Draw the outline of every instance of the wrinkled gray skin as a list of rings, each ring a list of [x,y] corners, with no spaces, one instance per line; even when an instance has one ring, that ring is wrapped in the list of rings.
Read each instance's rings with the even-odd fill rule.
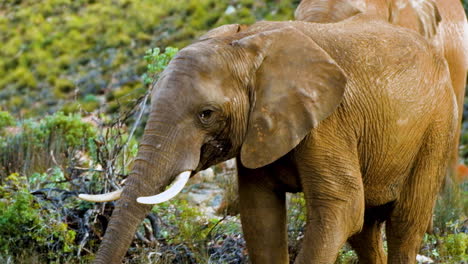
[[[211,31],[198,42],[180,51],[165,70],[152,95],[152,109],[132,172],[127,181],[121,198],[118,202],[94,263],[119,263],[127,251],[138,225],[152,207],[136,203],[136,197],[158,194],[180,173],[187,170],[197,171],[233,157],[238,159],[241,221],[251,260],[254,264],[288,263],[285,192],[304,192],[307,209],[307,224],[302,249],[295,263],[333,263],[341,247],[348,239],[359,254],[361,263],[386,263],[380,233],[385,220],[388,243],[388,263],[413,263],[423,235],[430,222],[436,195],[444,175],[457,121],[456,103],[445,62],[422,37],[400,28],[395,28],[383,22],[362,22],[357,18],[331,25],[299,22],[261,22],[247,28],[236,25],[225,26]]]

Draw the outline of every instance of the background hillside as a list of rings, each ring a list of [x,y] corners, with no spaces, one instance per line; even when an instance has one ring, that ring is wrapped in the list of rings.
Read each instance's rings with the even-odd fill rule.
[[[77,192],[100,193],[118,188],[127,174],[137,150],[138,141],[148,108],[145,98],[151,82],[146,80],[156,74],[176,51],[165,47],[182,48],[210,29],[228,23],[250,24],[260,20],[290,20],[299,1],[275,0],[186,0],[182,1],[148,0],[8,0],[0,2],[0,263],[87,263],[93,258],[114,203],[96,205],[76,200]],[[232,179],[233,169],[228,163],[213,167],[214,174],[193,182],[187,196],[209,187],[221,190],[224,197],[218,216],[206,215],[204,210],[179,199],[156,208],[141,227],[126,258],[127,263],[246,263],[247,259],[238,219],[235,215],[235,184]],[[426,236],[421,253],[441,263],[457,263],[467,259],[468,241],[468,183],[462,180],[449,185],[439,200],[435,218],[435,234]],[[289,210],[291,254],[296,253],[304,223],[302,196],[291,196]],[[468,156],[468,123],[464,122],[461,147],[461,162],[465,164]],[[337,263],[352,263],[357,257],[345,246]],[[468,178],[468,168],[460,166],[460,178]],[[146,51],[159,47],[163,53]],[[464,8],[468,10],[468,0],[463,0]],[[465,117],[468,116],[468,109],[465,105]]]
[[[97,1],[89,0],[68,1],[64,0],[48,0],[42,1],[26,0],[3,2],[0,13],[0,25],[2,48],[0,52],[0,104],[3,109],[11,112],[20,117],[30,117],[62,110],[67,113],[76,111],[91,112],[99,108],[106,113],[115,113],[118,109],[117,100],[128,101],[142,95],[146,91],[140,77],[145,71],[145,62],[142,58],[146,50],[153,47],[159,47],[163,49],[167,46],[182,47],[211,28],[228,23],[242,23],[249,24],[261,19],[278,20],[293,19],[293,11],[299,1],[257,1],[249,0],[233,1],[193,0],[188,1],[112,0]]]

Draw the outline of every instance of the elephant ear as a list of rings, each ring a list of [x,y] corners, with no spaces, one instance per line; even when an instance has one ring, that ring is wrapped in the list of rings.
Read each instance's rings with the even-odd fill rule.
[[[356,15],[363,12],[365,3],[361,1],[351,0],[303,0],[296,9],[295,14],[295,19],[300,21],[304,21],[320,23],[329,23],[341,21]]]
[[[233,44],[240,45],[253,52],[256,57],[256,68],[254,90],[251,96],[251,107],[247,131],[241,150],[241,163],[248,168],[257,168],[270,164],[296,147],[309,132],[322,120],[329,116],[340,103],[343,95],[346,82],[346,77],[341,69],[328,54],[311,39],[293,27],[279,29],[256,34],[242,39]]]
[[[240,32],[246,28],[247,28],[247,25],[235,24],[227,24],[229,25],[224,25],[213,29],[209,31],[200,37],[199,40],[205,40],[210,38],[221,37],[232,35],[237,33]]]

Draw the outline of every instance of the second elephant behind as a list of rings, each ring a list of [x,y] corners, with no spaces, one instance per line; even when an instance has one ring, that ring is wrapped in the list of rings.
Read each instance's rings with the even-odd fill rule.
[[[296,20],[320,23],[330,23],[342,21],[358,15],[364,15],[374,20],[380,20],[409,29],[425,37],[436,49],[440,55],[444,56],[448,63],[451,81],[457,99],[459,123],[454,140],[451,165],[452,169],[451,174],[455,174],[455,166],[458,162],[458,147],[465,94],[468,66],[468,26],[465,11],[460,0],[302,0],[295,12]]]

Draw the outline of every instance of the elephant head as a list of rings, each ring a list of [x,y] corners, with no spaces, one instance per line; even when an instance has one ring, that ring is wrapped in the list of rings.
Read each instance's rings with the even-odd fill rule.
[[[163,72],[152,93],[151,111],[132,171],[122,191],[114,194],[114,198],[119,198],[95,261],[97,263],[115,263],[121,261],[131,242],[136,229],[153,204],[169,199],[182,189],[189,176],[214,164],[237,156],[247,168],[258,168],[273,162],[289,152],[322,120],[331,114],[341,101],[346,83],[346,78],[343,72],[330,56],[311,39],[291,26],[279,26],[273,23],[258,24],[246,29],[238,25],[230,25],[210,31],[197,42],[181,50]],[[176,182],[165,192],[155,196],[176,178]],[[91,196],[84,196],[87,200],[96,200]]]

